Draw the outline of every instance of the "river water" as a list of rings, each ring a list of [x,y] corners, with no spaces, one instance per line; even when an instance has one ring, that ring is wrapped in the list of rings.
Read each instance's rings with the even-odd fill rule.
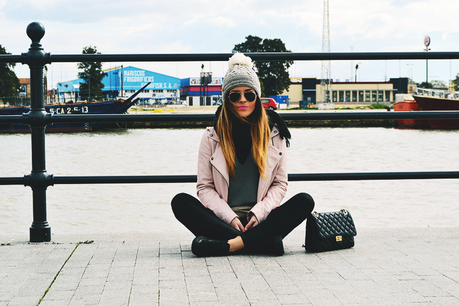
[[[291,128],[292,138],[288,153],[289,173],[370,172],[403,171],[459,171],[459,131],[394,129],[388,128]],[[197,152],[203,129],[131,129],[69,134],[49,134],[46,138],[47,172],[56,176],[105,175],[151,175],[196,174]],[[290,182],[286,199],[301,191],[310,193],[316,201],[316,211],[332,211],[346,208],[351,212],[357,227],[459,227],[459,180],[451,180],[354,181]],[[53,233],[68,234],[140,232],[170,232],[183,228],[172,215],[170,208],[170,200],[178,191],[196,195],[194,183],[174,184],[85,185],[58,185],[49,187],[47,192],[48,220]],[[18,186],[0,186],[0,234],[22,235],[27,234],[32,221],[32,193],[30,187]],[[30,135],[12,135],[0,135],[0,177],[16,177],[31,173]]]

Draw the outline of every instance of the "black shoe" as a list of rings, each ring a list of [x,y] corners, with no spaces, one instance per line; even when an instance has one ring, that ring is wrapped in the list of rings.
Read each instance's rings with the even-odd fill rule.
[[[202,236],[199,236],[194,239],[192,243],[192,253],[198,257],[215,256],[222,256],[229,255],[230,245],[226,241],[213,239]]]
[[[270,237],[264,241],[263,241],[259,244],[253,247],[252,250],[254,253],[272,255],[276,256],[280,256],[284,254],[284,250],[282,236],[280,235],[276,235]]]

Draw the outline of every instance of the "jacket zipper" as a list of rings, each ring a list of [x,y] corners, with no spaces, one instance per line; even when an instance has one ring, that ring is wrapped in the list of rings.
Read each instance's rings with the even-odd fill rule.
[[[229,188],[229,184],[225,178],[215,165],[210,161],[209,162],[212,166],[222,177],[226,183],[228,188]]]

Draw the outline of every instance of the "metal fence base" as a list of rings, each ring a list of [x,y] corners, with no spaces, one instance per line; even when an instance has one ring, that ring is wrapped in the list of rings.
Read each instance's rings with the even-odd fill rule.
[[[30,242],[50,242],[51,240],[51,229],[48,225],[47,227],[42,227],[38,228],[30,227]]]

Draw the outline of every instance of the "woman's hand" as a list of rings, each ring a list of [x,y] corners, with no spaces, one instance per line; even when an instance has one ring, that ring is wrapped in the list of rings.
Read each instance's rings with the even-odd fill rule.
[[[245,229],[241,222],[239,218],[236,217],[231,221],[230,226],[231,226],[236,229],[242,232],[245,232]]]
[[[257,217],[254,215],[253,214],[245,228],[245,231],[250,229],[251,228],[252,228],[259,224]]]

